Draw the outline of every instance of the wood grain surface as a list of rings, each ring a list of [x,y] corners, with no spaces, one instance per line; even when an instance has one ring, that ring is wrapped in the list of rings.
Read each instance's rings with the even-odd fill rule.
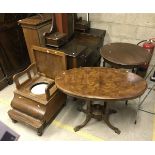
[[[104,100],[110,101],[111,100],[123,100],[132,99],[142,95],[145,91],[147,87],[147,84],[145,80],[139,76],[133,73],[129,72],[125,70],[111,68],[97,67],[84,67],[82,68],[76,68],[69,70],[65,71],[60,74],[55,78],[55,82],[58,88],[65,93],[72,96],[85,99]]]

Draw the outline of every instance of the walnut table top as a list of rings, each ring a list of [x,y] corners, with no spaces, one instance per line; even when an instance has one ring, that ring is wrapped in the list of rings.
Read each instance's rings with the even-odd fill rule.
[[[69,70],[67,70],[63,72],[56,77],[55,82],[58,88],[62,91],[67,94],[75,97],[87,99],[102,100],[110,101],[111,100],[126,100],[135,98],[142,95],[146,89],[147,88],[147,84],[145,80],[139,76],[133,73],[118,69],[111,68],[97,67],[84,67],[82,68],[76,68]]]

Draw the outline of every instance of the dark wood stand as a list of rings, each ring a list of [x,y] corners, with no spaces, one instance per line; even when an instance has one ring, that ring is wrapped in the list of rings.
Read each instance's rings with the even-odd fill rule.
[[[82,128],[89,122],[91,118],[97,119],[99,121],[104,120],[104,121],[111,129],[115,131],[115,133],[120,134],[121,132],[120,130],[112,125],[109,120],[109,116],[112,114],[116,113],[116,110],[110,109],[107,108],[107,102],[104,102],[104,105],[96,104],[92,104],[92,101],[88,100],[86,102],[87,109],[86,110],[84,109],[79,109],[79,111],[84,112],[86,114],[86,118],[84,122],[80,125],[76,126],[74,129],[75,132],[80,130]]]

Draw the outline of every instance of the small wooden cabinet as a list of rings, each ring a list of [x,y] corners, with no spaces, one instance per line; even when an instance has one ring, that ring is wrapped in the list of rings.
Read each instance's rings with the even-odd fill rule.
[[[29,55],[31,62],[34,62],[33,57],[31,50],[32,45],[41,46],[45,44],[44,34],[45,32],[49,32],[51,27],[52,17],[52,15],[50,14],[37,14],[37,15],[27,18],[23,19],[18,21],[22,28],[24,33],[26,43],[28,50]]]

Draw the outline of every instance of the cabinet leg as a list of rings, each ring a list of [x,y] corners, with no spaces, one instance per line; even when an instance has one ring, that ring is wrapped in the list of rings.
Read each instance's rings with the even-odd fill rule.
[[[38,136],[42,136],[43,132],[43,128],[42,127],[37,130],[37,134]]]

